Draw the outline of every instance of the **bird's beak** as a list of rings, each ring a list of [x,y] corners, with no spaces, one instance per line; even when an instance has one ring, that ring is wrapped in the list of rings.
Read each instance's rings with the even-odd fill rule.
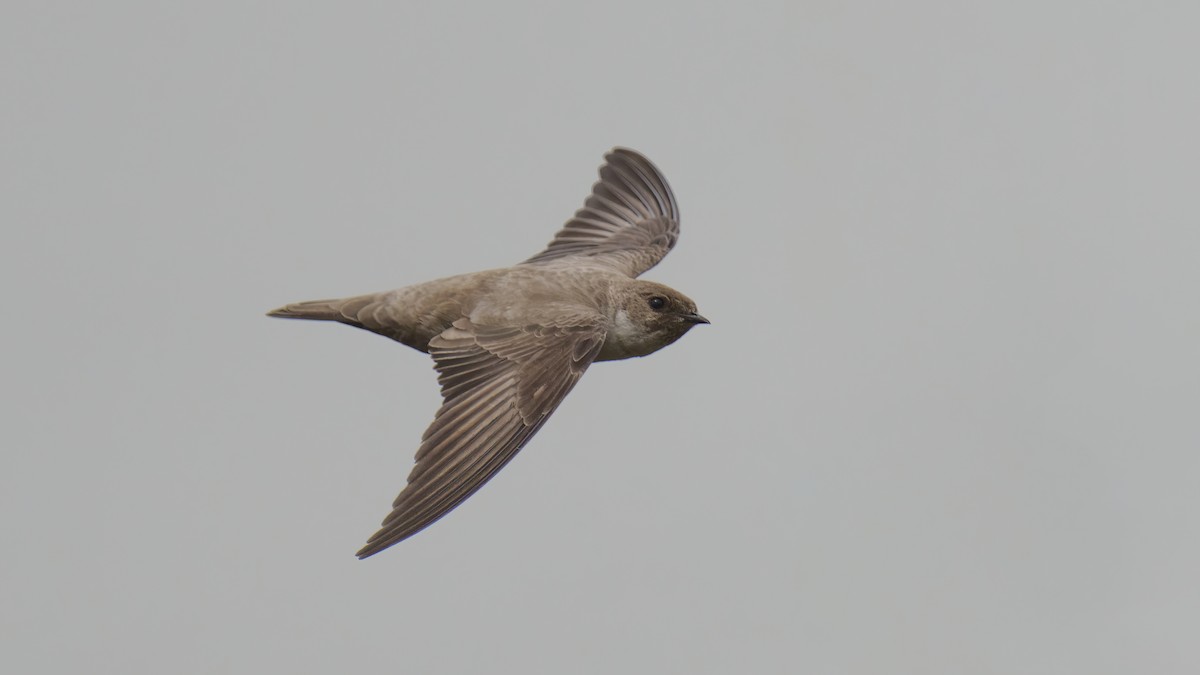
[[[695,312],[690,313],[682,316],[683,321],[694,324],[710,324],[710,321],[701,315]]]

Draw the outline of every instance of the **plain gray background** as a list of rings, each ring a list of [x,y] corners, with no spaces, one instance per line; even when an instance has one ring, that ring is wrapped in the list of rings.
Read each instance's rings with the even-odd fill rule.
[[[5,672],[210,673],[1200,673],[1200,430],[1200,221],[1196,6],[1193,2],[919,3],[548,3],[5,3],[0,15],[0,172],[4,304],[1,657]],[[350,327],[269,320],[262,313],[286,302],[369,292],[519,261],[538,251],[586,196],[604,152],[615,144],[642,150],[667,174],[681,205],[684,235],[672,255],[647,275],[689,294],[713,322],[651,358],[596,365],[524,453],[466,505],[415,538],[363,563],[352,556],[387,511],[439,399],[428,357]]]

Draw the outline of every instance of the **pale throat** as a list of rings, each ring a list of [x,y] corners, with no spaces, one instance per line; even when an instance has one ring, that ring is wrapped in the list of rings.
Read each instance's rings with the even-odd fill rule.
[[[597,360],[614,360],[647,355],[666,345],[646,330],[644,326],[632,320],[624,309],[619,309],[616,313]]]

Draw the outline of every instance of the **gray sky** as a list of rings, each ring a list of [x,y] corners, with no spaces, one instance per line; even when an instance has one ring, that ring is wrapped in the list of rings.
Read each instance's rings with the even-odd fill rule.
[[[244,673],[1193,673],[1200,670],[1200,429],[1200,210],[1196,205],[1200,109],[1194,3],[1003,3],[753,3],[720,9],[685,3],[326,3],[6,3],[0,14],[1,275],[6,293],[2,371],[0,662],[7,672]],[[524,452],[478,495],[429,530],[365,563],[352,557],[391,505],[439,399],[429,358],[350,327],[267,320],[262,313],[285,302],[374,291],[519,261],[538,251],[587,194],[604,152],[616,144],[642,150],[667,174],[682,208],[683,236],[672,254],[647,276],[687,293],[713,322],[650,358],[596,365]]]

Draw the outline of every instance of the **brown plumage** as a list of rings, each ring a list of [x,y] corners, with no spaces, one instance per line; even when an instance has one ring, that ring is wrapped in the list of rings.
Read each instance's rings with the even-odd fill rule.
[[[542,252],[515,266],[461,275],[366,296],[295,303],[270,312],[270,316],[340,322],[375,332],[433,356],[444,401],[423,437],[412,472],[381,527],[357,555],[366,558],[420,531],[461,503],[503,467],[539,429],[593,361],[643,356],[670,344],[704,320],[690,299],[663,285],[634,278],[663,259],[679,237],[679,213],[670,189],[660,172],[639,153],[619,147],[607,155],[591,195]]]

